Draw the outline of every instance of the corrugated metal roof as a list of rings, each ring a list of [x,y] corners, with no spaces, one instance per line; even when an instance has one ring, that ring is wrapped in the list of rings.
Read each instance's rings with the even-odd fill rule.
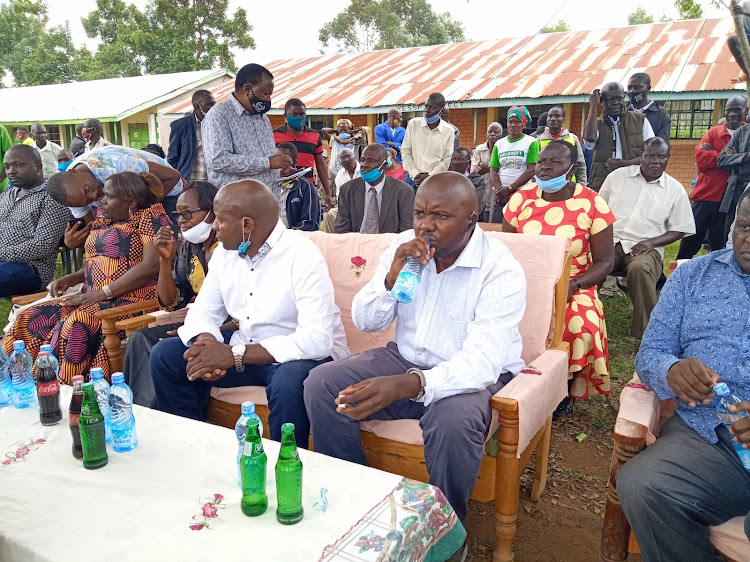
[[[161,75],[150,75],[28,87],[0,89],[0,123],[24,123],[39,121],[48,123],[59,121],[78,121],[91,117],[107,120],[112,119],[118,120],[163,101],[165,96],[175,96],[210,80],[231,75],[223,70],[205,70]]]
[[[282,108],[285,101],[293,97],[301,98],[309,109],[346,110],[353,108],[384,107],[423,103],[430,92],[440,91],[449,102],[467,102],[586,95],[609,80],[625,83],[632,72],[644,71],[651,75],[653,92],[733,90],[730,78],[739,72],[726,46],[726,37],[734,33],[733,20],[727,19],[692,20],[609,29],[547,34],[525,37],[404,49],[385,50],[356,54],[343,54],[275,61],[266,65],[275,76],[274,108]],[[214,90],[218,102],[225,99],[234,89],[233,80]],[[168,108],[167,113],[182,113],[191,110],[190,103]]]

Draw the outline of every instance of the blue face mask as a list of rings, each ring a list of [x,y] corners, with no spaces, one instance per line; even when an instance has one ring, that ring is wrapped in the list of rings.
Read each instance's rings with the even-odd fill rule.
[[[339,133],[338,136],[340,139],[345,140],[346,140],[352,137],[351,136],[349,133]]]
[[[392,165],[392,159],[389,157],[387,160],[387,168],[390,168]]]
[[[67,171],[68,167],[72,164],[72,160],[67,162],[62,162],[57,165],[58,170],[62,172]]]
[[[244,240],[244,217],[241,222],[241,227],[243,230],[243,242],[239,246],[237,251],[240,257],[246,257],[246,253],[251,244],[250,240]]]
[[[360,168],[360,175],[368,184],[372,185],[378,182],[383,175],[383,171],[379,167],[373,169],[369,172],[363,172]]]
[[[536,176],[534,178],[540,190],[546,193],[554,193],[559,191],[567,185],[568,181],[566,177],[572,166],[563,175],[547,180],[542,180]]]
[[[296,130],[302,129],[306,122],[306,117],[302,116],[294,116],[286,115],[286,121],[289,126]]]
[[[431,125],[436,123],[440,120],[440,116],[439,114],[440,113],[436,114],[431,117],[427,117],[425,113],[425,120],[427,124]]]

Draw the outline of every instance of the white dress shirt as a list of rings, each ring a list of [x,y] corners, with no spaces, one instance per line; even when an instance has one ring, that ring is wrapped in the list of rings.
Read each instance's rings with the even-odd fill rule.
[[[178,329],[178,335],[186,346],[192,345],[190,340],[202,333],[210,333],[219,341],[224,341],[219,328],[229,315],[239,322],[239,328],[232,336],[230,344],[260,344],[280,363],[301,359],[320,360],[329,357],[340,359],[349,355],[339,310],[334,301],[333,287],[324,258],[314,243],[297,231],[285,229],[279,221],[265,244],[253,259],[240,256],[237,251],[229,251],[220,246],[213,252],[209,271],[194,303],[190,306],[184,325]]]
[[[615,244],[620,242],[625,253],[629,254],[633,246],[640,242],[663,235],[668,231],[677,231],[690,235],[695,233],[695,226],[689,198],[684,188],[677,180],[664,172],[658,180],[647,182],[640,172],[640,166],[634,165],[616,169],[607,176],[598,194],[605,200],[617,219],[614,225],[613,235]],[[663,258],[664,246],[656,248]]]
[[[378,209],[379,213],[382,212],[382,191],[385,184],[385,173],[381,177],[381,181],[376,185],[372,185],[366,182],[365,183],[365,194],[363,214],[363,219],[358,232],[365,234],[367,233],[367,215],[371,197],[370,189],[374,187],[376,191],[376,197],[378,204]]]
[[[407,360],[425,368],[426,385],[423,400],[425,405],[449,396],[481,390],[494,383],[503,372],[518,373],[524,366],[521,356],[522,342],[518,327],[525,311],[526,278],[520,265],[500,241],[489,237],[477,225],[468,243],[452,266],[438,274],[433,260],[429,261],[423,272],[422,279],[412,302],[408,304],[398,303],[386,289],[384,283],[397,248],[415,237],[414,230],[405,231],[397,235],[388,249],[381,255],[377,269],[371,281],[360,290],[353,300],[352,319],[357,328],[365,332],[381,331],[398,316],[395,339],[401,355]]]
[[[452,125],[441,119],[435,129],[431,129],[423,117],[417,117],[409,120],[401,148],[402,164],[410,177],[414,178],[421,173],[434,174],[448,170],[454,147],[455,134]]]
[[[43,148],[39,148],[35,141],[32,145],[31,145],[39,151],[43,165],[43,173],[45,178],[48,178],[59,171],[57,159],[58,154],[62,149],[60,146],[48,140]]]
[[[607,116],[608,121],[607,125],[615,124],[613,129],[615,138],[615,159],[622,159],[622,149],[621,140],[619,134],[619,127],[616,125],[617,121],[613,120],[611,117]],[[644,118],[643,127],[643,140],[644,142],[655,136],[654,132],[648,119]],[[584,147],[590,150],[594,149],[596,142],[588,141],[584,139]],[[598,130],[597,131],[597,140],[599,135]]]

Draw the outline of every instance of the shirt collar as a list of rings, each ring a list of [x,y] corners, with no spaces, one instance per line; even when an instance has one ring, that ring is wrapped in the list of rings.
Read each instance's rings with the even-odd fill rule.
[[[482,264],[482,249],[484,233],[478,225],[475,225],[472,235],[461,253],[453,264],[443,272],[459,267],[474,268],[480,268]]]
[[[714,260],[728,265],[733,272],[741,276],[749,276],[743,272],[734,256],[734,251],[731,249],[725,249],[727,250],[714,252]]]
[[[666,172],[663,172],[661,176],[657,180],[651,181],[647,181],[643,175],[641,174],[640,165],[634,165],[629,167],[632,169],[629,171],[629,175],[632,177],[640,176],[644,183],[651,185],[658,185],[663,188],[667,188]]]
[[[31,193],[33,193],[41,191],[45,189],[46,187],[46,179],[42,184],[28,191],[27,195]],[[13,186],[12,186],[14,197],[17,192],[20,191],[20,188]]]
[[[376,185],[372,185],[367,182],[365,182],[365,193],[369,193],[370,188],[374,187],[377,193],[380,194],[385,184],[385,178],[386,174],[380,177],[382,177],[382,181]]]
[[[235,97],[234,93],[231,93],[228,99],[234,111],[239,115],[244,115],[252,116],[256,114],[250,114],[239,102]]]
[[[634,110],[643,113],[650,109],[653,106],[654,102],[653,100],[644,106],[640,108],[636,108],[634,105],[632,108]]]

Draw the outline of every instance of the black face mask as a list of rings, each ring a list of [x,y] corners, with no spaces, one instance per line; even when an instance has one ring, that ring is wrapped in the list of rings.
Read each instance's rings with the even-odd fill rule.
[[[271,108],[271,102],[269,101],[263,100],[255,96],[254,92],[250,86],[252,97],[248,96],[250,105],[251,105],[255,114],[261,115],[267,113]]]
[[[645,93],[641,92],[639,93],[635,93],[631,95],[629,95],[629,99],[631,103],[635,104],[639,104],[643,101],[645,97]]]

